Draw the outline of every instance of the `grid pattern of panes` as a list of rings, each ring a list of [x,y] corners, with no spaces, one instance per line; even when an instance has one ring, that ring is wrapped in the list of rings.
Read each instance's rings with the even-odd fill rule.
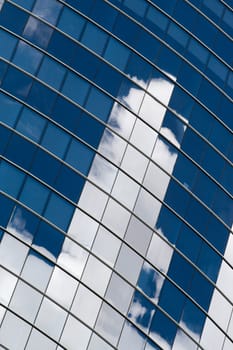
[[[230,1],[204,0],[0,0],[0,268],[0,348],[12,350],[60,349],[77,350],[168,350],[231,350],[233,341],[233,292],[232,185],[233,173],[232,102],[233,14]]]

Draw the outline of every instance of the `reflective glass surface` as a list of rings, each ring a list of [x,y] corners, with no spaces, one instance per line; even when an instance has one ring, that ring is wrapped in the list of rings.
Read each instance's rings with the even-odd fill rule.
[[[232,102],[232,1],[206,0],[65,0],[0,0],[0,284],[0,348],[12,350],[112,350],[230,350],[233,342],[233,300],[232,177],[233,173]]]

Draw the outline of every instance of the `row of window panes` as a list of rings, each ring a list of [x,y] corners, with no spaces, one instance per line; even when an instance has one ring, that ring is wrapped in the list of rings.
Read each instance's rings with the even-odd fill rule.
[[[110,110],[110,99],[109,101],[105,95],[101,95],[100,91],[96,90],[93,86],[94,91],[91,91],[91,94],[87,102],[87,108],[92,112],[94,111],[100,119],[106,120],[108,114]],[[170,107],[187,119],[189,119],[192,108],[194,101],[177,87],[176,87],[174,91],[174,95],[169,103]],[[138,94],[138,98],[142,93],[139,89],[128,83],[125,81],[121,83],[121,87],[118,93],[120,101],[127,103],[130,99],[130,96],[133,92]],[[75,101],[80,103],[84,102],[84,97],[87,95],[80,97],[80,94],[73,96],[75,94],[70,95],[69,91],[66,91],[65,87],[68,86],[68,81],[73,87],[73,84],[77,85],[77,83],[83,87],[84,81],[79,79],[70,73],[67,77],[66,82],[64,88],[61,92],[65,93]],[[151,68],[148,72],[148,80],[150,78],[151,82],[149,88],[149,92],[153,94],[157,99],[158,97],[161,101],[165,103],[169,100],[164,100],[164,96],[163,98],[160,92],[159,95],[156,91],[159,87],[159,81],[157,84],[157,79],[161,79],[162,77],[160,73],[159,74],[155,72],[150,76],[151,72]],[[50,59],[44,56],[45,68],[43,75],[47,77],[47,83],[54,85],[49,81],[53,81],[50,78],[50,74],[48,71],[53,73],[52,76],[59,76],[58,72],[59,72],[61,68],[59,68],[58,63],[56,63]],[[206,82],[202,82],[200,92],[200,97],[205,95],[203,102],[208,104],[208,101],[212,98],[214,91],[211,90],[211,86]],[[225,114],[224,118],[226,123],[231,125],[230,117],[228,113],[230,105],[228,106],[226,99],[221,102],[221,110],[225,110]],[[193,123],[196,128],[200,123],[195,120],[199,118],[200,112],[204,114],[205,120],[207,117],[207,123],[210,118],[203,108],[198,108],[198,114],[196,111],[195,119],[192,117],[190,122]],[[102,99],[102,106],[100,111],[93,110],[92,107],[97,97]],[[197,92],[197,89],[200,84],[200,78],[197,74],[197,76],[191,80],[197,82],[193,85],[192,83],[192,89],[196,90],[193,92]],[[224,149],[221,142],[216,141],[217,143],[217,147],[226,154],[227,148]],[[132,104],[131,100],[131,108],[136,111],[138,109],[138,105]],[[184,66],[184,71],[185,75],[190,74],[193,72],[187,71],[187,66]],[[220,95],[216,95],[215,101],[221,100]],[[224,131],[223,127],[219,124],[219,128],[221,128],[227,137],[227,131]],[[215,106],[215,112],[219,111],[219,107]],[[186,84],[185,80],[180,82],[185,86]],[[203,133],[204,132],[199,125],[198,129]],[[167,83],[172,89],[172,84],[167,81]],[[39,106],[43,111],[43,105],[42,107],[41,102]],[[148,96],[146,101],[150,102],[150,98]],[[134,65],[138,60],[133,59]],[[103,64],[101,71],[105,71]],[[62,78],[65,74],[65,70],[62,74]],[[206,95],[206,91],[208,91],[208,89],[210,93]],[[153,104],[150,109],[154,107],[155,101]],[[106,89],[105,83],[102,87]],[[108,92],[112,93],[111,88]],[[43,62],[41,69],[43,68],[44,64]],[[120,80],[118,85],[120,88]],[[44,96],[46,92],[44,88]],[[147,115],[150,112],[151,111],[147,111]],[[144,68],[143,72],[147,71]],[[213,142],[216,138],[210,141]],[[61,118],[58,116],[60,122]],[[126,97],[120,97],[126,95]],[[51,101],[51,96],[49,96],[49,97]],[[152,121],[150,117],[150,123]],[[164,80],[165,85],[166,80]],[[104,83],[99,83],[100,85]],[[197,109],[195,107],[194,111]],[[60,109],[57,109],[58,112]],[[54,84],[56,85],[56,81]],[[46,109],[48,108],[46,105]],[[132,74],[133,77],[133,71]],[[42,91],[39,92],[42,93]],[[40,75],[39,76],[41,79]],[[54,86],[57,87],[59,86]],[[114,90],[117,91],[119,90]],[[55,117],[57,116],[52,116]]]

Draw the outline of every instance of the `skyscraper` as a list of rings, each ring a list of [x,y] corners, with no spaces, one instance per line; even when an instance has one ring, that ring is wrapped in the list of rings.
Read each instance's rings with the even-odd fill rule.
[[[233,144],[232,91],[233,83],[232,60],[233,56],[232,37],[233,14],[230,0],[0,0],[0,222],[0,349],[19,350],[55,349],[82,350],[197,350],[233,350],[233,298],[232,179]]]

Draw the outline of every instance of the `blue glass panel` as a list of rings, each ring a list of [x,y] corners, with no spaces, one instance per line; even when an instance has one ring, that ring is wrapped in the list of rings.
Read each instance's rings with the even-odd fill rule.
[[[196,199],[192,198],[191,197],[190,202],[188,208],[185,214],[185,218],[194,228],[202,233],[203,232],[207,221],[210,214],[207,209],[202,206]],[[197,219],[198,217],[198,221]]]
[[[183,29],[178,26],[173,22],[170,22],[167,33],[168,33],[167,40],[167,41],[170,45],[181,53],[185,51],[184,50],[188,42],[189,36]]]
[[[66,78],[62,89],[62,93],[77,103],[83,105],[87,95],[89,89],[89,85],[87,81],[86,81],[80,77],[70,72],[69,71]]]
[[[46,124],[46,120],[38,114],[35,112],[25,107],[24,107],[16,126],[16,130],[17,130],[34,141],[38,142],[40,139]]]
[[[218,59],[211,55],[208,63],[207,72],[208,77],[213,81],[218,84],[218,86],[223,88],[225,84],[225,81],[227,77],[228,71],[227,67]]]
[[[60,96],[59,95],[55,102],[51,115],[53,119],[54,120],[69,130],[73,132],[77,129],[77,124],[80,118],[81,110],[73,104],[62,97]]]
[[[31,90],[28,97],[28,101],[31,105],[39,110],[44,113],[47,114],[50,112],[54,102],[56,95],[55,93],[48,88],[37,82],[34,82]]]
[[[114,27],[114,34],[124,41],[130,45],[135,46],[136,40],[140,30],[139,27],[125,16],[119,13]]]
[[[153,62],[157,56],[157,54],[160,48],[161,48],[161,44],[147,32],[141,30],[139,34],[138,35],[137,43],[135,48],[145,57]]]
[[[8,2],[5,2],[4,5],[1,10],[0,15],[0,24],[4,27],[5,27],[18,34],[21,34],[27,20],[28,16],[28,14],[19,9],[15,6]]]
[[[6,75],[2,85],[3,88],[17,97],[22,99],[25,100],[29,92],[32,82],[32,78],[26,75],[15,68],[11,67],[9,67]]]
[[[186,291],[188,291],[190,284],[191,281],[193,277],[194,272],[194,268],[182,257],[176,252],[174,252],[169,268],[168,272],[168,276],[175,282],[183,289]]]
[[[48,197],[49,191],[48,189],[37,181],[29,177],[27,178],[20,196],[20,201],[38,213],[41,214],[45,206]]]
[[[42,53],[36,49],[32,47],[26,43],[22,41],[19,41],[18,45],[13,58],[13,63],[14,63],[23,69],[27,71],[32,74],[35,73],[39,65],[42,58]]]
[[[37,229],[37,227],[39,223],[39,218],[33,214],[31,212],[20,206],[16,206],[18,207],[15,207],[14,213],[12,216],[8,225],[9,226],[17,231],[21,236],[21,238],[25,239],[27,242],[31,242]]]
[[[202,80],[202,82],[198,93],[198,97],[203,104],[207,107],[213,112],[216,113],[218,112],[218,108],[219,102],[221,98],[221,93],[212,85],[206,80]]]
[[[44,214],[45,218],[46,218],[54,224],[63,230],[66,231],[70,222],[74,209],[74,207],[66,201],[59,196],[53,193],[52,193],[50,197]]]
[[[197,167],[187,158],[181,154],[179,154],[173,171],[173,175],[187,188],[192,190],[194,183],[195,182],[198,171]]]
[[[155,8],[151,6],[150,5],[146,14],[146,19],[145,23],[150,30],[161,38],[162,38],[165,36],[167,25],[168,27],[169,20],[165,15]]]
[[[224,225],[212,215],[211,214],[208,221],[208,225],[205,229],[203,233],[205,237],[212,245],[218,249],[220,253],[224,254],[225,249],[229,234],[229,229],[223,226]]]
[[[76,46],[77,46],[71,39],[67,38],[61,33],[54,31],[48,46],[48,52],[50,53],[63,62],[69,65],[72,65],[73,59],[75,54],[77,50]]]
[[[83,113],[79,121],[77,130],[76,134],[82,139],[94,147],[97,148],[98,146],[104,130],[104,126],[94,119],[85,113]]]
[[[164,341],[169,344],[170,348],[172,346],[177,330],[177,326],[169,319],[162,313],[159,311],[157,311],[153,319],[150,331],[150,335],[157,341],[159,336],[160,340],[162,345]]]
[[[78,9],[78,10],[87,15],[90,11],[90,10],[93,6],[92,3],[93,5],[93,0],[79,0],[77,3],[77,0],[66,0],[66,4],[67,3]]]
[[[31,170],[31,172],[45,182],[50,185],[53,185],[54,182],[56,177],[57,177],[58,171],[61,165],[61,163],[53,157],[46,152],[40,149],[38,149]]]
[[[135,15],[140,17],[144,17],[146,10],[148,6],[148,4],[143,0],[124,0],[124,6],[133,11],[127,11],[130,13],[135,17]]]
[[[233,180],[232,182],[233,175],[233,171],[232,166],[228,163],[225,162],[225,166],[224,171],[222,175],[221,182],[226,189],[231,193],[233,193]]]
[[[186,53],[186,57],[195,65],[199,68],[202,69],[204,68],[207,62],[208,58],[210,54],[208,50],[201,45],[196,39],[191,38],[188,45],[188,52]]]
[[[199,172],[195,185],[193,189],[193,193],[197,195],[203,202],[209,206],[211,205],[216,188],[216,184],[211,180],[210,180],[208,176],[201,172]]]
[[[207,147],[205,142],[199,137],[190,129],[188,128],[185,133],[184,138],[182,144],[182,149],[193,159],[197,162],[200,163],[206,148]]]
[[[202,240],[197,234],[184,224],[183,224],[182,228],[180,232],[179,237],[176,244],[177,248],[183,253],[192,261],[195,263],[197,261],[198,255],[199,255],[202,243]]]
[[[28,169],[30,165],[36,149],[36,146],[17,135],[12,135],[12,136],[5,152],[5,156],[12,161],[17,164],[21,166],[25,169]]]
[[[189,120],[192,109],[194,104],[194,100],[187,94],[180,89],[177,85],[173,91],[171,98],[169,102],[169,106],[173,109],[179,114],[186,119]]]
[[[181,60],[178,56],[165,46],[162,46],[161,51],[159,51],[158,59],[157,59],[159,67],[166,73],[171,74],[175,79],[177,76],[180,68]]]
[[[29,18],[23,33],[23,36],[30,41],[39,46],[43,48],[46,48],[52,35],[53,29],[44,23],[31,16]]]
[[[21,6],[29,10],[31,10],[32,6],[34,2],[34,0],[14,0],[15,3],[20,5]]]
[[[96,0],[92,7],[91,16],[95,21],[101,24],[107,29],[111,31],[113,27],[115,20],[117,16],[118,12],[108,4],[104,2],[101,0]]]
[[[151,74],[152,68],[150,64],[149,64],[144,60],[135,54],[133,53],[131,53],[128,63],[126,67],[125,72],[127,74],[134,80],[135,78],[139,80],[143,80],[143,84],[147,84],[148,81]]]
[[[219,31],[217,31],[216,39],[214,45],[214,49],[217,54],[231,66],[232,66],[233,59],[232,46],[232,42],[231,38],[229,38],[221,32]]]
[[[110,38],[104,56],[105,59],[118,68],[122,70],[124,70],[128,60],[130,53],[129,49],[125,47],[122,43],[118,42],[116,39],[112,38]]]
[[[191,93],[194,95],[197,93],[201,83],[202,79],[202,77],[196,70],[186,63],[183,63],[182,66],[181,70],[179,73],[178,78],[178,82],[183,86]],[[174,60],[170,61],[173,62],[173,61]],[[188,76],[188,80],[187,78]]]
[[[59,90],[60,87],[64,77],[66,70],[62,65],[53,60],[46,56],[44,58],[38,74],[38,78],[39,78],[49,85],[53,87],[58,90]]]
[[[73,201],[76,202],[78,201],[80,195],[85,181],[84,178],[79,175],[64,165],[61,168],[59,175],[56,182],[55,183],[55,188],[60,192]]]
[[[179,0],[178,2],[177,2],[172,15],[174,19],[175,19],[186,28],[192,32],[193,25],[195,22],[197,18],[198,13],[187,3]]]
[[[198,104],[196,104],[198,103],[194,104],[192,112],[190,119],[190,124],[198,131],[204,136],[208,138],[209,135],[212,127],[213,121],[213,119],[211,115],[202,107]]]
[[[80,142],[76,140],[72,140],[68,150],[66,156],[65,160],[72,166],[83,173],[85,175],[87,175],[89,171],[94,155],[94,152],[86,146]]]
[[[95,56],[90,52],[88,52],[85,48],[79,47],[76,44],[76,52],[73,59],[72,64],[75,69],[82,74],[88,78],[91,79],[95,80],[96,71],[97,72],[101,62],[99,58]]]
[[[173,114],[169,111],[167,111],[164,118],[162,126],[162,128],[165,128],[169,130],[173,135],[179,144],[182,142],[183,136],[185,132],[185,127],[184,123]]]
[[[74,38],[78,40],[85,24],[86,20],[77,13],[66,7],[64,7],[57,26],[63,31],[68,34]]]
[[[225,162],[223,158],[212,148],[208,146],[207,147],[206,152],[204,157],[202,161],[202,165],[205,170],[217,180],[218,180],[222,177],[221,176],[224,166]]]
[[[150,324],[151,324],[151,320],[155,310],[155,306],[145,298],[142,294],[137,291],[136,291],[134,295],[132,303],[128,313],[129,318],[134,320],[134,321],[139,327],[143,327],[144,331],[149,330]],[[136,305],[138,312],[137,310],[135,314],[135,307]]]
[[[218,112],[218,116],[226,125],[232,129],[233,129],[233,120],[231,110],[232,112],[232,101],[231,101],[223,96],[222,95]]]
[[[41,144],[51,152],[61,158],[64,156],[66,149],[70,139],[70,136],[66,133],[56,126],[52,124],[48,124],[47,128],[44,134]],[[56,140],[56,142],[53,141]]]
[[[13,52],[17,42],[17,40],[15,37],[1,29],[0,32],[0,40],[1,44],[0,49],[0,56],[9,60]]]
[[[161,296],[159,300],[159,306],[160,306],[173,318],[177,321],[179,322],[183,308],[185,300],[185,295],[170,282],[167,279],[164,284],[161,292]]]
[[[92,87],[89,94],[87,102],[85,106],[85,107],[88,111],[92,113],[102,120],[106,122],[109,116],[113,104],[113,100],[95,87]]]
[[[59,15],[60,12],[63,5],[57,1],[55,0],[36,0],[36,1],[35,5],[33,9],[33,13],[51,23],[51,24],[55,24]]]
[[[227,155],[229,149],[232,141],[232,135],[230,131],[229,131],[216,120],[214,120],[213,125],[212,131],[209,138],[210,142],[214,144],[218,149],[226,155]],[[224,143],[223,141],[224,139]]]
[[[101,55],[105,47],[106,42],[108,37],[106,33],[93,24],[91,23],[87,23],[83,34],[81,40],[82,43],[89,48],[100,55]]]
[[[0,60],[0,85],[3,80],[4,75],[8,67],[8,64],[6,63],[2,60]]]
[[[163,206],[161,210],[156,224],[156,228],[157,230],[161,230],[163,234],[171,243],[175,243],[181,226],[181,222],[180,219],[169,210],[165,207]]]
[[[197,270],[194,275],[190,289],[189,294],[204,310],[208,311],[210,302],[213,292],[214,286],[208,282],[206,278],[201,275]]]
[[[212,249],[205,243],[203,242],[198,259],[197,264],[204,273],[215,282],[216,282],[218,275],[219,270],[221,263],[221,257]]]
[[[176,0],[171,0],[167,2],[168,1],[160,0],[152,0],[153,3],[157,5],[162,9],[169,14],[171,14],[175,6],[176,2]]]
[[[24,174],[18,170],[18,169],[11,165],[3,161],[1,161],[0,166],[0,189],[10,195],[16,198],[18,194],[24,179]]]
[[[189,198],[190,197],[188,193],[182,188],[173,180],[171,180],[165,197],[165,202],[175,210],[178,214],[183,215],[185,213]]]
[[[6,128],[2,125],[0,125],[0,154],[3,154],[4,152],[4,150],[8,142],[9,138],[11,134],[11,131]]]
[[[106,65],[102,64],[100,69],[97,74],[95,78],[95,81],[98,85],[111,94],[115,97],[117,97],[117,95],[122,80],[122,76],[117,71],[113,70],[113,68]]]
[[[0,214],[0,224],[1,226],[6,227],[8,223],[8,221],[10,217],[14,206],[14,202],[9,199],[3,195],[0,194],[0,209],[1,207]],[[1,169],[1,165],[0,164],[0,169]],[[1,170],[0,171],[1,173]]]
[[[0,121],[1,121],[10,126],[14,126],[15,122],[20,111],[22,106],[21,105],[21,104],[9,97],[2,93],[0,93],[0,103],[1,107],[0,112]]]
[[[213,209],[218,216],[231,228],[233,220],[233,210],[232,199],[222,190],[218,187],[217,188],[214,198],[214,202],[212,206]]]
[[[137,285],[147,296],[151,298],[155,298],[157,289],[157,279],[159,280],[161,277],[158,272],[154,269],[148,263],[144,263],[144,265],[140,273]]]
[[[50,226],[50,225],[43,222],[42,222],[35,237],[33,244],[34,246],[38,246],[44,248],[49,252],[56,258],[57,258],[61,251],[62,246],[64,239],[64,235],[63,235],[58,231]]]
[[[195,35],[210,48],[213,47],[214,40],[217,32],[217,29],[213,24],[206,20],[204,16],[200,14],[198,14],[197,18],[193,26],[193,34]]]
[[[182,323],[185,323],[186,327],[191,331],[193,336],[195,336],[197,341],[199,339],[203,328],[206,317],[204,313],[195,306],[191,301],[187,300],[186,303],[183,314],[182,319]]]

